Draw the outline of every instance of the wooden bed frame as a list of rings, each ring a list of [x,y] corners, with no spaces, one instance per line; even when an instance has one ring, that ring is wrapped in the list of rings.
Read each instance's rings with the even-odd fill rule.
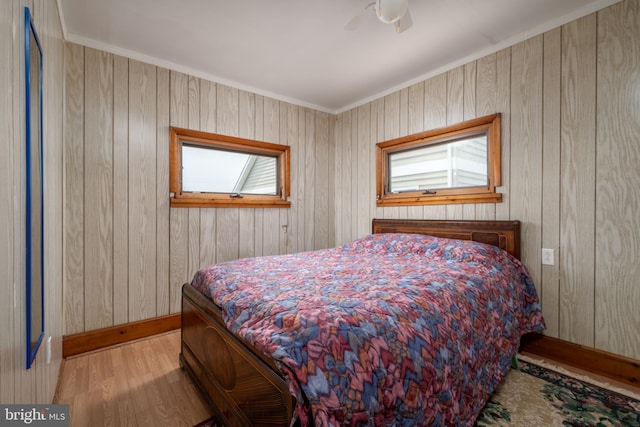
[[[290,426],[296,401],[290,394],[286,383],[273,361],[258,351],[242,342],[229,332],[222,319],[220,308],[190,285],[186,283],[182,289],[182,324],[180,364],[199,388],[221,421],[230,426]],[[457,221],[435,220],[386,220],[374,219],[372,225],[373,233],[401,232],[422,234],[466,240],[472,240],[495,245],[520,258],[520,221]]]

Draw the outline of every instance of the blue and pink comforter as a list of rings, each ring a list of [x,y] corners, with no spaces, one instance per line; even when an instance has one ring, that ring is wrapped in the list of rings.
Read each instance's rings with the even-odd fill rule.
[[[405,234],[375,234],[340,247],[290,255],[252,258],[223,263],[202,269],[195,275],[192,285],[221,307],[228,327],[235,334],[275,360],[287,378],[291,393],[298,399],[297,414],[303,425],[373,425],[377,426],[452,425],[472,425],[494,389],[506,374],[522,334],[545,329],[534,285],[525,267],[515,258],[495,247],[479,243]]]

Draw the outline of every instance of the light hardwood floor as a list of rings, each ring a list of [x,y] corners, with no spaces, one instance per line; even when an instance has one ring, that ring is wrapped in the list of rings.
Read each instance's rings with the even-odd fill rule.
[[[179,366],[178,356],[180,351],[180,330],[121,345],[69,358],[64,363],[54,403],[70,403],[71,427],[102,426],[192,426],[210,417],[210,410],[187,375]]]

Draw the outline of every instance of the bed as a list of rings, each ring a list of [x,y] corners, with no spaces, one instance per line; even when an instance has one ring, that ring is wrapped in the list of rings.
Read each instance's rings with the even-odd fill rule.
[[[181,366],[192,378],[222,422],[229,426],[350,425],[471,425],[497,385],[504,379],[523,334],[545,329],[534,285],[520,261],[520,222],[512,221],[373,220],[371,235],[337,248],[296,254],[238,260],[202,268],[183,289],[182,304]]]

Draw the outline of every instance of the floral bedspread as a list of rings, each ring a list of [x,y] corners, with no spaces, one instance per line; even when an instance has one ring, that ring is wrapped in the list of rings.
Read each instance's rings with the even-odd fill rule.
[[[377,426],[452,425],[472,425],[490,395],[506,374],[522,334],[545,329],[535,288],[525,267],[515,258],[495,247],[479,243],[405,234],[375,234],[336,248],[288,255],[241,259],[204,268],[195,275],[191,284],[221,307],[230,330],[275,360],[286,376],[291,393],[298,399],[297,414],[303,425],[373,425]]]

